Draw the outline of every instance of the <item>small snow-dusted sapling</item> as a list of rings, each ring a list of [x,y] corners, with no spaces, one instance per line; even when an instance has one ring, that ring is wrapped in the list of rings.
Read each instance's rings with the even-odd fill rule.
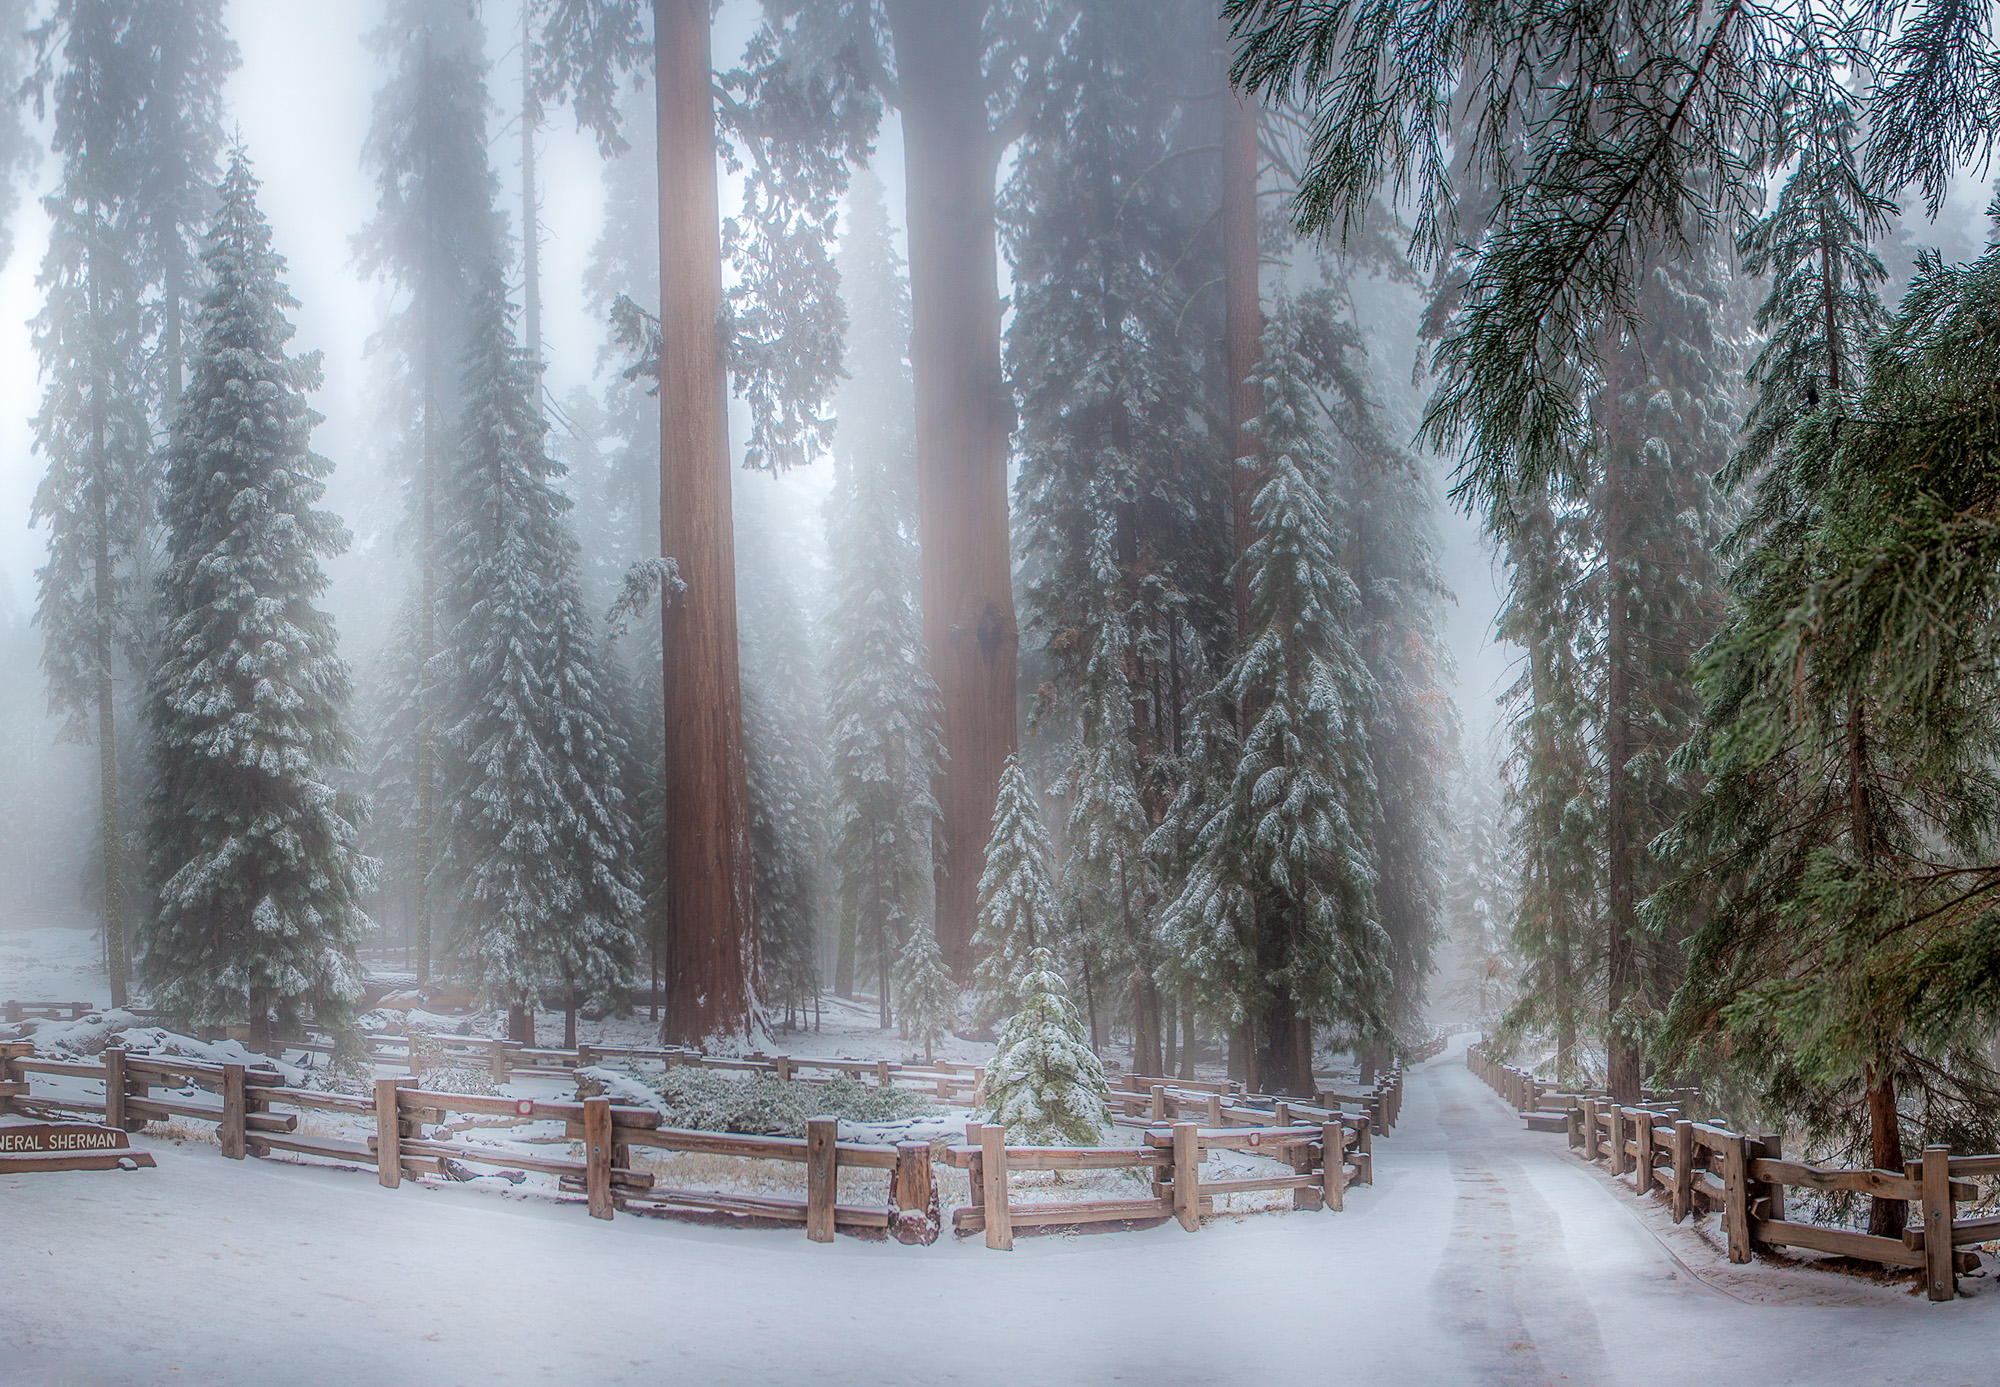
[[[1052,943],[1059,911],[1050,867],[1051,849],[1030,778],[1016,755],[1007,761],[999,783],[992,830],[979,887],[975,951],[980,960],[974,977],[982,1021],[1003,1021],[1020,1006],[1020,981],[1030,970],[1031,951]]]
[[[1099,1058],[1088,1044],[1083,1025],[1047,947],[1030,951],[1025,974],[1018,980],[1019,1008],[1001,1031],[995,1056],[987,1069],[977,1100],[986,1120],[1006,1129],[1010,1142],[1082,1146],[1098,1144],[1110,1122],[1106,1106],[1108,1086]]]
[[[900,990],[899,1025],[904,1038],[923,1045],[925,1062],[933,1061],[935,1044],[947,1034],[956,1020],[957,990],[943,961],[933,925],[920,921],[914,925],[899,957],[897,982]]]

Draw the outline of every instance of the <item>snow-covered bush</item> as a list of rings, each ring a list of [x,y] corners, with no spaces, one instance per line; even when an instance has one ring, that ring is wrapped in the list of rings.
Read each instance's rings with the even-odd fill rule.
[[[1028,956],[1028,971],[1019,979],[1020,1010],[1007,1021],[999,1036],[997,1052],[985,1072],[978,1099],[986,1120],[1005,1128],[1011,1141],[1026,1144],[1094,1145],[1100,1143],[1110,1121],[1106,1106],[1107,1080],[1048,948],[1036,948]]]
[[[808,1118],[828,1115],[852,1123],[890,1123],[938,1111],[934,1101],[908,1090],[878,1087],[849,1080],[784,1082],[764,1075],[743,1077],[690,1066],[668,1068],[653,1086],[658,1108],[668,1126],[757,1135],[804,1136]]]

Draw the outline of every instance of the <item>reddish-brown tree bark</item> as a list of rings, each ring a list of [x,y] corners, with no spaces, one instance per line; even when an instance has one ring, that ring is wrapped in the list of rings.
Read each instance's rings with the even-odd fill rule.
[[[1006,461],[1011,414],[1002,375],[994,189],[999,149],[988,120],[981,54],[982,0],[888,0],[887,13],[896,54],[905,154],[917,444],[921,594],[930,667],[940,693],[946,762],[938,791],[943,823],[936,873],[938,938],[947,964],[962,979],[971,971],[977,890],[1002,766],[1016,746],[1016,665],[1018,638],[1012,588]]]
[[[745,1038],[751,1030],[756,947],[739,670],[725,368],[721,331],[722,281],[708,0],[654,0],[658,149],[662,352],[660,366],[662,552],[676,561],[686,592],[664,610],[666,896],[669,933],[668,1004],[661,1037],[669,1043],[697,1045]]]

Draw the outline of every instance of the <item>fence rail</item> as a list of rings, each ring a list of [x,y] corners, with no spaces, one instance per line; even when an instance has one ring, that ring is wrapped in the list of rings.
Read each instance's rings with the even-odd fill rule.
[[[1785,1158],[1778,1135],[1742,1133],[1686,1116],[1688,1090],[1646,1095],[1648,1102],[1620,1105],[1605,1095],[1566,1093],[1551,1081],[1495,1060],[1480,1044],[1466,1051],[1471,1071],[1532,1123],[1559,1114],[1570,1145],[1586,1160],[1603,1163],[1612,1175],[1628,1177],[1641,1197],[1664,1196],[1677,1223],[1699,1213],[1719,1215],[1731,1263],[1749,1263],[1759,1248],[1799,1248],[1922,1273],[1929,1299],[1948,1302],[1957,1296],[1956,1276],[1979,1267],[1978,1255],[1958,1249],[2000,1235],[2000,1217],[1957,1218],[1957,1204],[1978,1195],[1970,1176],[2000,1174],[2000,1155],[1952,1156],[1947,1146],[1930,1145],[1901,1171],[1822,1166]],[[1851,1193],[1908,1202],[1910,1219],[1900,1239],[1788,1218],[1786,1188]]]
[[[657,1111],[593,1096],[571,1101],[452,1093],[423,1088],[418,1077],[379,1077],[365,1096],[293,1087],[275,1067],[137,1055],[112,1045],[91,1061],[39,1057],[26,1042],[0,1043],[0,1111],[61,1118],[92,1114],[132,1132],[149,1122],[181,1119],[213,1123],[221,1155],[237,1160],[286,1152],[373,1170],[389,1189],[412,1177],[468,1178],[472,1167],[555,1175],[561,1191],[581,1195],[593,1217],[609,1219],[619,1210],[640,1214],[707,1214],[802,1224],[809,1239],[826,1242],[841,1230],[929,1244],[943,1227],[932,1146],[912,1141],[889,1147],[840,1142],[834,1117],[811,1117],[803,1139],[666,1128]],[[960,1235],[984,1231],[988,1247],[1009,1248],[1015,1227],[1055,1227],[1091,1222],[1176,1218],[1192,1232],[1220,1195],[1290,1190],[1295,1209],[1340,1209],[1350,1186],[1371,1184],[1377,1115],[1393,1121],[1401,1075],[1391,1074],[1374,1088],[1364,1112],[1154,1083],[1145,1094],[1122,1095],[1168,1116],[1146,1124],[1134,1145],[1081,1148],[1009,1147],[1000,1128],[971,1122],[966,1143],[945,1147],[936,1158],[970,1173],[971,1205],[954,1211],[952,1226]],[[671,1188],[632,1160],[635,1148],[803,1165],[803,1197],[752,1195],[717,1189]],[[1008,1179],[1013,1171],[1119,1169],[1148,1171],[1152,1189],[1145,1198],[1015,1204]],[[453,1116],[478,1122],[482,1136],[523,1124],[560,1122],[566,1154],[454,1137],[447,1129]],[[1206,1153],[1222,1150],[1258,1151],[1286,1162],[1288,1173],[1203,1181],[1199,1172]],[[886,1171],[887,1198],[874,1206],[837,1202],[842,1169]],[[36,1076],[102,1084],[103,1094],[33,1094]],[[304,1129],[302,1118],[314,1112],[345,1118],[361,1131],[342,1138]],[[1205,1125],[1180,1116],[1183,1108],[1215,1119]]]

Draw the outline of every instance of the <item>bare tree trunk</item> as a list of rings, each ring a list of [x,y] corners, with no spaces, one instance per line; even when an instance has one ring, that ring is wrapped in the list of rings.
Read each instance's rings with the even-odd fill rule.
[[[532,1005],[525,1003],[516,1003],[509,1006],[507,1020],[508,1039],[517,1044],[533,1046],[536,1040],[534,1011]]]
[[[710,8],[706,0],[654,0],[659,189],[661,309],[661,551],[676,561],[686,590],[663,615],[667,899],[670,934],[669,1000],[662,1039],[692,1046],[747,1038],[753,1026],[756,938],[741,704],[722,324],[721,258],[710,47]]]
[[[1621,1017],[1638,984],[1638,860],[1642,845],[1634,817],[1639,811],[1630,765],[1635,753],[1636,692],[1633,666],[1636,659],[1627,569],[1632,561],[1626,480],[1630,464],[1614,398],[1621,387],[1621,355],[1632,347],[1615,347],[1607,367],[1606,396],[1612,399],[1606,431],[1602,507],[1606,637],[1605,758],[1606,791],[1607,1021],[1608,1089],[1615,1102],[1638,1103],[1641,1091],[1640,1055],[1636,1041],[1623,1031]]]
[[[574,982],[565,985],[565,1003],[563,1048],[574,1051],[577,1047],[578,1039],[578,997]]]
[[[1181,1038],[1178,1077],[1190,1078],[1195,1076],[1200,1040],[1196,1025],[1197,1015],[1194,1004],[1194,991],[1192,983],[1183,983],[1180,994],[1178,1010],[1180,1015]]]
[[[1887,1062],[1869,1066],[1865,1072],[1866,1097],[1870,1128],[1871,1162],[1874,1167],[1902,1174],[1904,1160],[1893,1066]],[[1868,1230],[1871,1235],[1900,1238],[1906,1223],[1908,1210],[1906,1200],[1871,1198]]]
[[[1257,194],[1259,163],[1257,107],[1231,92],[1224,133],[1222,211],[1225,310],[1224,345],[1228,408],[1232,430],[1232,460],[1229,475],[1234,553],[1238,559],[1234,589],[1235,614],[1239,638],[1249,623],[1248,575],[1241,562],[1252,541],[1252,508],[1262,470],[1241,460],[1255,458],[1261,449],[1254,425],[1261,408],[1261,391],[1251,378],[1259,363],[1262,330]]]
[[[843,912],[838,934],[834,973],[833,990],[835,995],[851,1000],[854,995],[854,981],[856,969],[857,923],[851,912]]]
[[[522,4],[521,59],[521,175],[523,259],[523,331],[526,356],[539,375],[542,363],[539,210],[536,159],[536,138],[541,126],[541,106],[534,89],[532,34],[533,5]]]
[[[936,876],[936,926],[945,963],[963,981],[972,971],[977,889],[1002,767],[1015,748],[1017,630],[1011,576],[1006,459],[1012,415],[1002,375],[994,204],[998,149],[988,123],[981,59],[984,0],[886,0],[897,61],[905,146],[923,620],[931,671],[940,692],[945,753],[938,792],[943,821]]]
[[[100,856],[105,954],[113,1006],[124,1006],[129,998],[129,955],[125,917],[125,869],[118,766],[114,666],[116,655],[112,624],[117,599],[112,568],[110,482],[105,454],[107,439],[103,405],[94,387],[91,396],[92,457],[97,476],[91,493],[95,539],[93,549],[93,649],[100,786]],[[93,267],[87,266],[89,309],[93,322],[98,316],[97,278]],[[100,385],[109,373],[100,368],[96,377]]]

